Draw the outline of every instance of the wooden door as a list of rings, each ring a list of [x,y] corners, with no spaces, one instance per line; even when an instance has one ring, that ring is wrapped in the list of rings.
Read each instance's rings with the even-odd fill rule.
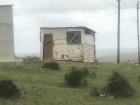
[[[52,59],[53,57],[53,35],[51,34],[45,34],[44,36],[44,40],[43,53],[43,57],[44,61],[46,59]]]

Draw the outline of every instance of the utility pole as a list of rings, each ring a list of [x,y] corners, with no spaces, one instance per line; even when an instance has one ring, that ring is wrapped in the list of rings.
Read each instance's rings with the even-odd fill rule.
[[[139,32],[139,0],[137,3],[137,29],[138,41],[138,62],[140,65],[140,44],[139,41],[140,43],[139,37],[140,39]]]
[[[117,39],[117,62],[119,65],[120,61],[120,1],[122,0],[117,0],[118,4],[118,26]]]

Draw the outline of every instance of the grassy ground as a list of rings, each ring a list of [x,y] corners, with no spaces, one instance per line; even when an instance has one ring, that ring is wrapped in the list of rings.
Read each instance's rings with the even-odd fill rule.
[[[140,74],[140,66],[134,65],[125,65],[105,64],[89,64],[79,63],[63,62],[59,62],[61,66],[61,71],[55,71],[43,69],[41,68],[42,64],[41,62],[36,62],[38,63],[31,63],[25,64],[21,66],[16,66],[13,64],[0,65],[0,79],[11,79],[17,84],[20,89],[22,94],[20,98],[15,100],[8,100],[0,99],[0,105],[139,105],[140,103],[140,82],[138,82],[138,78],[137,78]],[[112,73],[113,71],[117,71],[121,73],[122,73],[122,75],[126,76],[130,82],[130,84],[134,87],[136,91],[135,95],[131,98],[126,98],[116,99],[100,97],[98,98],[90,96],[89,92],[92,87],[94,86],[101,87],[105,86],[108,78]],[[76,88],[69,88],[65,86],[64,75],[69,72],[69,67],[72,67],[70,66],[83,67],[87,67],[91,70],[95,71],[98,77],[94,78],[89,78],[88,81],[89,86],[88,87]]]

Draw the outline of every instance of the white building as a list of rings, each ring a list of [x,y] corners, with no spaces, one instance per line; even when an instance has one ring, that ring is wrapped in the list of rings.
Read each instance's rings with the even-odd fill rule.
[[[14,45],[14,40],[13,25],[13,16],[12,9],[12,5],[0,5],[0,62],[10,62],[15,60],[15,56]]]
[[[41,27],[40,29],[41,33],[40,37],[41,45],[41,60],[53,59],[54,60],[68,60],[73,61],[90,62],[94,62],[96,61],[96,57],[95,40],[95,31],[92,30],[86,27],[55,27],[49,28],[45,27]]]

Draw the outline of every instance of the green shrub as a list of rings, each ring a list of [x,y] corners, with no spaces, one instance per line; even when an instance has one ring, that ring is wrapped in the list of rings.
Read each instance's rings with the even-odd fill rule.
[[[16,85],[17,84],[15,84],[10,80],[1,80],[0,83],[0,97],[3,98],[11,98],[15,96],[18,96],[19,94],[19,90]]]
[[[87,82],[86,78],[88,74],[88,70],[84,68],[84,69],[79,70],[75,67],[71,67],[71,72],[70,73],[65,75],[65,80],[67,84],[68,85],[72,87],[77,87],[82,85],[83,84],[87,84]]]
[[[108,82],[107,85],[107,91],[109,95],[116,97],[129,97],[133,96],[134,92],[133,88],[130,86],[128,81],[125,77],[121,76],[121,74],[117,72],[114,72],[112,76],[110,77]]]
[[[43,68],[55,70],[60,70],[60,65],[56,62],[47,62],[49,63],[45,63],[42,67]]]

